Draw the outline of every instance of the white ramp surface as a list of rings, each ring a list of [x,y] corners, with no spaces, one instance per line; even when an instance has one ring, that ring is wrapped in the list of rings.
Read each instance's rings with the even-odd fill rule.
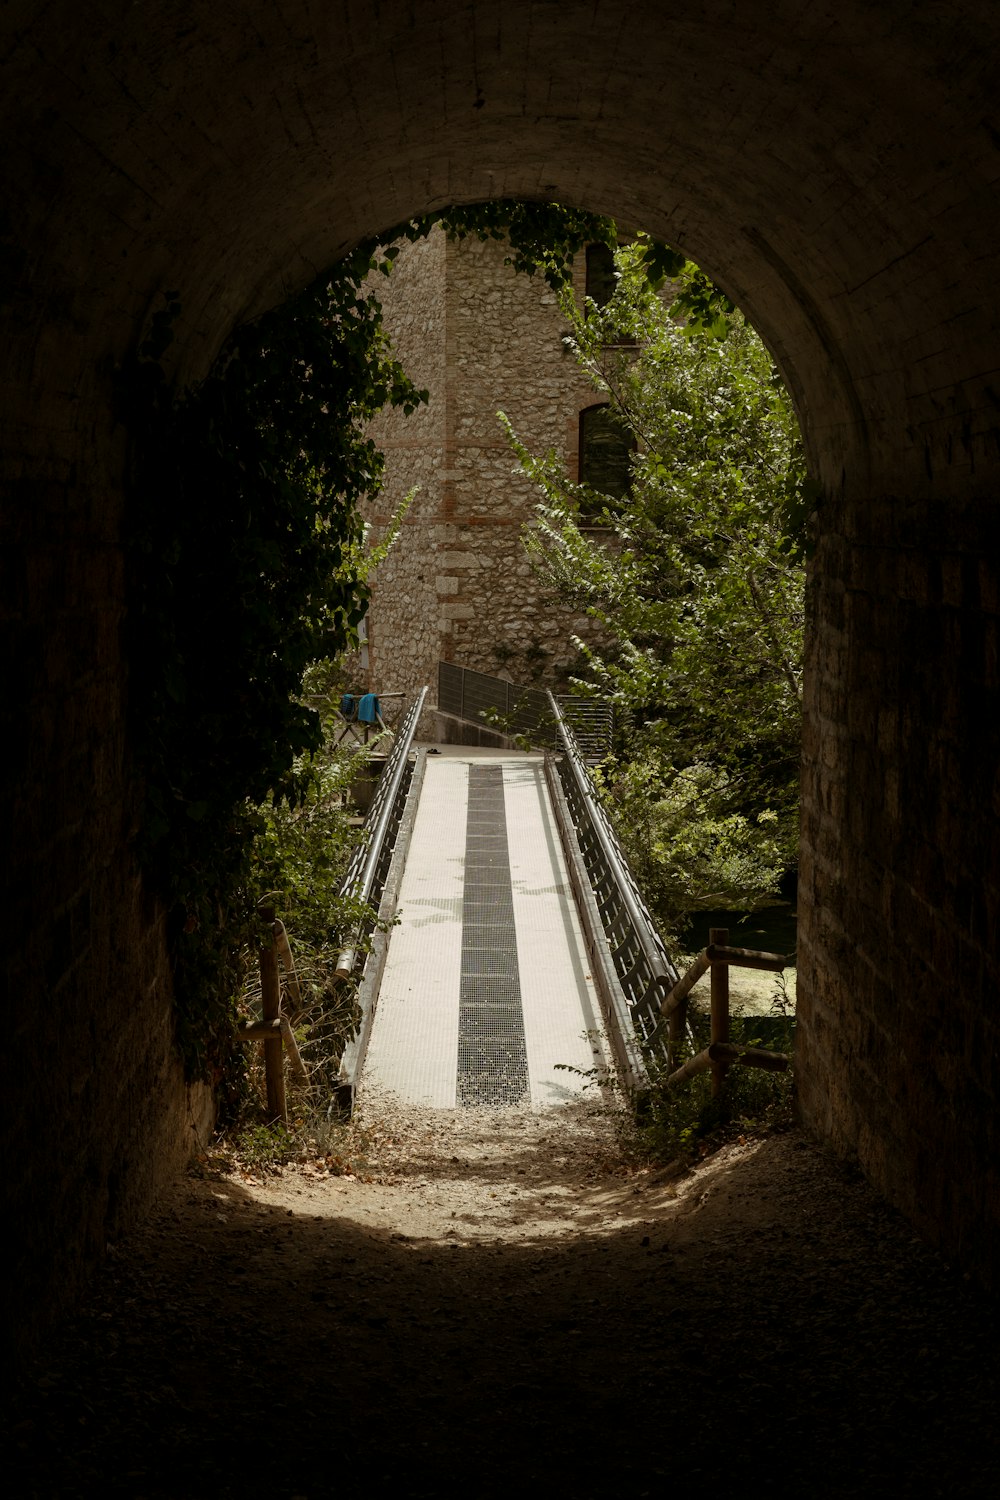
[[[586,1074],[604,1062],[596,990],[592,981],[577,911],[540,761],[535,757],[531,763],[507,763],[503,769],[515,927],[532,1107],[538,1107],[575,1098],[588,1080]]]
[[[456,1105],[456,1063],[458,1047],[458,1001],[461,954],[468,763],[443,757],[428,759],[399,898],[400,926],[392,931],[363,1073],[363,1084],[377,1083],[409,1101],[447,1108]]]
[[[361,1085],[374,1086],[408,1102],[442,1108],[481,1104],[539,1109],[575,1098],[605,1059],[596,999],[571,889],[544,780],[541,756],[453,748],[429,759],[399,898],[399,924],[392,933]],[[486,804],[477,791],[479,812],[468,822],[470,775],[478,789],[488,784]],[[501,818],[484,832],[481,808],[501,804],[507,820]],[[484,890],[497,892],[488,903],[497,920],[483,928]],[[494,943],[489,952],[475,944]]]

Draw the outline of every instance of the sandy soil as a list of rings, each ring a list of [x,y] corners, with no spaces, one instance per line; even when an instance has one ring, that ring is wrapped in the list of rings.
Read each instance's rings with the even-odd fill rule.
[[[590,1101],[544,1114],[413,1111],[369,1098],[366,1118],[338,1148],[338,1160],[303,1162],[270,1179],[212,1169],[180,1181],[145,1228],[114,1251],[84,1310],[59,1333],[24,1383],[5,1442],[9,1492],[18,1496],[317,1497],[366,1490],[406,1497],[653,1497],[704,1480],[718,1493],[781,1496],[992,1496],[1000,1492],[996,1306],[928,1251],[851,1169],[828,1158],[796,1131],[732,1143],[684,1173],[629,1168],[612,1115]]]

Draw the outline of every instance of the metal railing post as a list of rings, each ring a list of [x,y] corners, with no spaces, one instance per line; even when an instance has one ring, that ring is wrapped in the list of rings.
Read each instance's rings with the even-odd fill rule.
[[[362,839],[350,863],[341,888],[341,895],[351,894],[361,901],[370,902],[379,868],[382,863],[386,844],[410,749],[428,690],[425,685],[420,691],[395,740],[392,751],[382,771],[363,831]],[[345,980],[354,969],[363,933],[356,929],[351,941],[339,954],[336,970],[336,979]]]

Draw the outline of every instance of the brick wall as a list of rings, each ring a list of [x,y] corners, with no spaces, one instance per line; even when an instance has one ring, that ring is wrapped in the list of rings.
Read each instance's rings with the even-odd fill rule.
[[[840,1149],[856,1152],[867,1174],[928,1234],[990,1280],[995,1277],[995,1237],[1000,1205],[996,1100],[1000,980],[995,941],[1000,927],[1000,873],[995,831],[1000,807],[1000,695],[998,593],[1000,518],[992,501],[941,508],[890,496],[824,536],[813,566],[804,774],[799,985],[809,999],[802,1013],[799,1088],[804,1117]]]
[[[69,426],[51,433],[44,463],[53,477],[13,487],[3,512],[2,589],[7,626],[16,642],[5,684],[4,914],[8,940],[2,972],[7,1030],[0,1081],[4,1101],[5,1237],[9,1260],[2,1320],[14,1345],[33,1339],[42,1323],[71,1302],[107,1247],[133,1223],[160,1182],[185,1161],[211,1124],[212,1102],[207,1090],[186,1088],[175,1050],[170,974],[159,913],[146,895],[130,846],[138,797],[128,767],[125,716],[127,685],[121,642],[126,606],[120,487],[82,482],[67,457],[80,434]],[[120,440],[109,453],[122,459]]]

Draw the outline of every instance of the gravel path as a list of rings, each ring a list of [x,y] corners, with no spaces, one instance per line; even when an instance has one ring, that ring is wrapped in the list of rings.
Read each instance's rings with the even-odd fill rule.
[[[270,1179],[212,1171],[182,1180],[139,1234],[116,1248],[86,1307],[53,1341],[14,1403],[4,1449],[16,1496],[319,1497],[372,1490],[401,1497],[643,1497],[706,1480],[716,1493],[806,1497],[998,1495],[996,1306],[942,1264],[855,1174],[794,1131],[730,1144],[681,1176],[626,1167],[612,1116],[589,1102],[545,1114],[410,1111],[368,1099],[364,1121],[332,1163],[304,1162]]]

